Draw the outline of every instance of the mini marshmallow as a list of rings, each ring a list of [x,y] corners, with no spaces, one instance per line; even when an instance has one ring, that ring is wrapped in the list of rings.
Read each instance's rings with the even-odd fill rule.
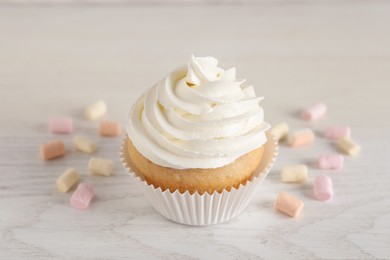
[[[99,132],[101,136],[119,136],[121,133],[121,124],[117,122],[115,122],[101,121],[100,123]]]
[[[307,128],[306,129],[302,129],[295,132],[289,137],[289,145],[292,147],[296,147],[308,145],[313,143],[315,138],[314,132],[311,129]]]
[[[281,174],[281,178],[282,182],[293,182],[291,183],[300,182],[304,182],[307,180],[308,172],[308,168],[306,165],[302,164],[295,164],[293,165],[289,165],[282,167]]]
[[[322,176],[318,176],[315,180],[314,185],[314,196],[317,200],[322,201],[326,201],[332,198],[333,196],[333,187],[331,178],[327,176],[323,175]]]
[[[98,101],[85,108],[85,117],[89,120],[95,120],[105,115],[107,111],[107,107],[106,104],[102,101]]]
[[[327,109],[326,105],[321,102],[318,102],[308,107],[302,111],[302,114],[301,114],[304,119],[309,121],[316,120],[324,116],[327,110]]]
[[[272,127],[271,132],[274,137],[276,141],[279,141],[283,139],[288,136],[289,127],[286,123],[282,122],[283,123],[276,124],[276,125]]]
[[[322,169],[326,170],[331,169],[337,170],[342,168],[343,166],[344,158],[345,157],[339,154],[324,154],[320,156],[319,161],[319,168]]]
[[[349,138],[350,138],[351,134],[351,130],[350,127],[328,127],[325,132],[324,136],[327,138],[332,139]]]
[[[275,208],[291,217],[295,218],[299,216],[304,206],[304,202],[284,192],[280,192],[278,195],[277,200],[276,198]]]
[[[113,174],[114,165],[112,160],[100,158],[92,158],[89,160],[88,167],[88,168],[91,174],[105,176],[109,176]]]
[[[75,192],[73,194],[71,198],[71,204],[74,208],[81,209],[86,209],[89,205],[94,195],[93,191],[93,187],[89,184],[84,183],[80,183],[77,188]]]
[[[361,149],[361,147],[355,143],[352,139],[348,138],[342,138],[338,140],[337,145],[338,146],[340,150],[346,154],[354,156],[360,153]]]
[[[59,140],[55,140],[47,143],[40,146],[40,155],[43,160],[48,160],[52,159],[65,155],[66,152],[64,142]]]
[[[95,152],[97,148],[96,147],[96,143],[86,138],[78,136],[75,136],[73,139],[73,144],[76,149],[82,152],[86,153],[91,154]]]
[[[79,175],[74,168],[69,168],[57,179],[56,186],[59,192],[67,192],[77,183],[79,179]]]
[[[73,131],[73,119],[70,117],[54,117],[50,119],[49,124],[49,129],[51,133],[59,133],[63,134],[72,133]]]

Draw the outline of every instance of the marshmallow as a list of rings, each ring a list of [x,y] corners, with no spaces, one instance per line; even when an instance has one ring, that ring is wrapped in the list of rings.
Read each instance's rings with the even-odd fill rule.
[[[308,145],[314,142],[315,136],[312,130],[308,128],[304,129],[302,129],[295,132],[289,137],[289,145],[292,147],[296,147]]]
[[[84,183],[80,183],[77,188],[75,192],[73,194],[71,198],[71,204],[74,208],[81,209],[86,209],[89,205],[94,195],[93,192],[93,187],[89,184]]]
[[[85,117],[89,120],[95,120],[105,115],[107,111],[107,107],[106,104],[102,101],[98,101],[85,108]]]
[[[351,131],[350,127],[328,127],[325,132],[324,136],[327,138],[332,139],[349,138],[351,135]]]
[[[119,136],[121,133],[121,124],[117,122],[115,122],[101,121],[100,123],[99,132],[101,136]]]
[[[64,143],[62,142],[64,141],[57,140],[46,143],[40,146],[40,155],[43,160],[48,160],[52,159],[65,155],[66,152]]]
[[[76,149],[82,152],[86,153],[91,154],[95,152],[97,148],[96,147],[96,143],[86,138],[78,136],[75,136],[73,139],[73,144]]]
[[[113,161],[111,160],[100,158],[92,158],[89,160],[88,167],[90,173],[97,175],[108,176],[112,175],[114,167]]]
[[[298,217],[300,214],[304,206],[304,203],[300,200],[284,192],[280,192],[276,200],[275,207],[275,208],[284,213],[294,218]]]
[[[319,161],[319,168],[324,170],[333,169],[337,170],[342,168],[343,166],[344,158],[342,155],[338,154],[324,154],[320,156]]]
[[[342,138],[338,140],[337,145],[341,151],[345,153],[346,154],[355,156],[356,155],[360,153],[361,147],[355,143],[352,139],[348,138]]]
[[[333,190],[332,181],[330,177],[323,175],[322,176],[318,176],[315,180],[314,185],[314,196],[317,200],[322,201],[326,201],[332,198],[333,196]]]
[[[71,117],[54,117],[50,119],[49,124],[49,129],[51,133],[59,133],[63,134],[72,133],[73,131],[73,121]]]
[[[79,180],[79,176],[75,169],[71,168],[69,168],[57,179],[56,186],[58,190],[59,191],[64,193],[69,191],[78,181]]]
[[[282,167],[281,174],[281,178],[282,182],[304,182],[307,180],[308,172],[308,168],[306,165],[302,164],[296,164],[292,165],[289,165]]]
[[[309,121],[314,120],[316,120],[324,116],[327,110],[327,109],[326,105],[320,102],[318,102],[308,107],[302,111],[302,114],[301,114],[304,119]]]
[[[282,122],[282,123],[277,124],[272,127],[271,132],[274,137],[276,141],[279,141],[283,139],[288,136],[289,127],[286,123]]]

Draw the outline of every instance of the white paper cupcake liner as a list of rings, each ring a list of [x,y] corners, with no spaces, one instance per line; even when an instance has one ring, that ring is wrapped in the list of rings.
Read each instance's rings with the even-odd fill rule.
[[[205,193],[201,195],[197,193],[191,194],[189,192],[181,193],[177,190],[172,193],[168,189],[164,191],[160,188],[156,188],[152,185],[147,183],[144,179],[132,170],[131,160],[129,158],[126,147],[126,138],[122,145],[120,155],[123,165],[127,170],[132,178],[144,192],[146,196],[156,211],[166,218],[179,223],[198,226],[215,224],[227,221],[237,216],[244,211],[255,193],[256,189],[266,177],[275,162],[278,151],[278,145],[271,134],[267,131],[267,141],[265,145],[265,149],[262,161],[252,175],[250,179],[243,186],[242,184],[237,188],[233,188],[229,191],[225,190],[221,193],[215,192],[212,194]]]

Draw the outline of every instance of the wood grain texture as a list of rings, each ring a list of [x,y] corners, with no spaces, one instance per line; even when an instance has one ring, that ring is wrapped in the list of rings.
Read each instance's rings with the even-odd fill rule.
[[[152,258],[175,259],[213,258],[220,259],[288,259],[292,258],[363,259],[390,258],[390,162],[390,123],[388,119],[390,88],[390,4],[383,2],[300,4],[291,5],[286,2],[277,5],[223,6],[114,6],[110,7],[62,6],[17,7],[3,6],[0,10],[0,259],[7,259],[99,259],[148,259]],[[254,84],[258,95],[267,97],[262,103],[267,121],[273,124],[285,120],[294,129],[311,126],[318,135],[312,147],[293,149],[282,145],[277,163],[244,213],[228,223],[202,228],[174,224],[157,214],[122,169],[118,155],[121,138],[103,138],[98,136],[98,124],[85,121],[81,116],[84,106],[103,98],[109,105],[107,119],[125,122],[132,103],[143,91],[170,71],[185,62],[191,53],[198,55],[211,55],[220,59],[222,67],[236,66],[239,76]],[[116,167],[114,177],[91,176],[86,172],[89,156],[72,150],[71,136],[48,134],[48,119],[55,115],[71,115],[75,121],[75,133],[95,139],[99,148],[96,155],[113,159]],[[326,173],[316,168],[315,163],[320,153],[337,151],[333,144],[320,136],[326,125],[351,125],[353,138],[362,146],[362,153],[355,158],[347,157],[344,170]],[[56,192],[55,179],[68,167],[78,168],[83,180],[95,185],[96,198],[88,211],[78,211],[69,206],[70,195]],[[274,201],[279,191],[287,191],[306,202],[301,218],[291,219],[273,210]],[[330,204],[313,200],[311,193],[313,178],[324,173],[332,177],[336,196]],[[310,180],[305,184],[286,184],[280,182],[279,171],[287,163],[308,163]],[[47,162],[39,160],[39,145],[54,138],[64,139],[69,151],[66,157]],[[329,112],[325,118],[315,123],[306,123],[296,116],[301,108],[319,100],[328,104]]]

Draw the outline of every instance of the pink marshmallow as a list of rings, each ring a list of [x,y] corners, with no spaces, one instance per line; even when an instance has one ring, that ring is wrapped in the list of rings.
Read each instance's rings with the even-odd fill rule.
[[[350,138],[351,134],[351,130],[350,127],[328,127],[325,132],[325,137],[331,139],[349,138]]]
[[[344,160],[344,156],[343,156],[339,154],[324,154],[320,156],[319,161],[319,168],[327,170],[328,169],[336,169],[334,170],[341,169],[343,166]]]
[[[308,107],[302,111],[302,114],[301,114],[304,119],[309,121],[316,120],[320,118],[326,114],[327,108],[325,104],[321,102],[320,102],[313,104],[314,105]]]
[[[331,178],[327,176],[323,175],[317,177],[314,182],[314,196],[317,200],[321,201],[325,201],[330,200],[333,196],[333,187]]]
[[[52,117],[49,122],[49,126],[50,132],[55,133],[60,133],[64,134],[73,132],[73,121],[71,117]]]
[[[86,209],[89,205],[93,197],[93,188],[90,184],[84,183],[80,183],[77,188],[73,194],[71,198],[71,204],[74,208],[81,209]]]

